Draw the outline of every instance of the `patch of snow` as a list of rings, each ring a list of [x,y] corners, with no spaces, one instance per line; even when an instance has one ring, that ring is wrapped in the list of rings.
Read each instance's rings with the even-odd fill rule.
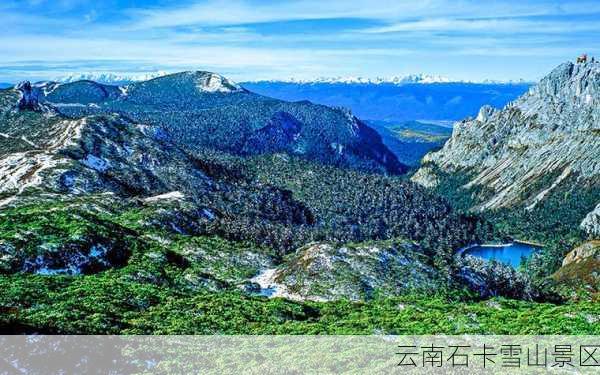
[[[80,268],[74,265],[68,267],[60,268],[49,268],[46,259],[42,255],[38,255],[33,261],[25,261],[25,268],[31,270],[35,270],[34,273],[41,275],[50,275],[69,274],[73,275],[80,274],[81,272]]]
[[[0,207],[4,206],[10,203],[16,199],[15,195],[10,197],[6,198],[0,200]]]
[[[315,301],[324,301],[326,300],[318,297],[304,297],[295,293],[290,292],[285,285],[276,282],[275,279],[278,275],[278,270],[274,268],[272,269],[265,269],[255,276],[250,281],[258,284],[261,288],[260,295],[272,298],[276,298],[278,297],[296,301],[312,300]]]
[[[24,136],[20,136],[22,137],[20,139],[31,146],[36,147],[37,147],[37,145],[29,140]]]
[[[59,83],[51,81],[43,81],[45,82],[40,82],[33,85],[35,87],[41,89],[44,96],[47,96],[57,89],[60,85]]]
[[[185,198],[185,195],[179,191],[174,191],[167,193],[158,195],[150,197],[144,199],[145,202],[156,202],[162,200],[181,200]]]
[[[279,285],[274,280],[278,269],[265,269],[249,281],[256,283],[260,286],[261,290],[260,294],[264,296],[271,297],[275,297],[279,292]]]
[[[202,213],[210,220],[214,220],[215,218],[215,214],[210,210],[205,208],[205,209],[202,210]]]
[[[330,144],[330,146],[337,154],[341,155],[343,154],[344,146],[341,144],[334,142]]]
[[[156,235],[148,235],[147,237],[152,240],[157,242],[163,245],[170,245],[172,241],[171,241],[168,239],[167,238]]]
[[[90,154],[88,154],[85,159],[81,160],[81,163],[90,168],[100,172],[104,172],[110,168],[110,163],[107,161],[103,159]]]
[[[592,96],[590,94],[586,94],[585,99],[585,103],[587,104],[591,104],[593,100]]]
[[[4,133],[0,133],[0,136],[8,139],[9,138],[11,137],[9,135]]]
[[[171,222],[170,225],[171,229],[177,233],[180,234],[185,234],[185,232],[179,227],[175,224]]]
[[[40,175],[41,171],[51,168],[57,165],[58,161],[52,154],[44,153],[37,153],[27,152],[25,153],[14,153],[6,156],[0,160],[0,191],[18,189],[19,193],[23,191],[26,187],[38,185],[42,182]]]

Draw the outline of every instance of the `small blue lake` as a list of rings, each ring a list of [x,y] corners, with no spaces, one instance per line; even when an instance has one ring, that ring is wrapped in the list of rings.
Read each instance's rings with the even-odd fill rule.
[[[542,247],[518,242],[514,242],[509,244],[497,245],[477,245],[466,248],[463,250],[463,254],[467,254],[473,256],[482,258],[488,260],[495,260],[510,265],[515,268],[519,266],[522,258],[529,258],[534,252],[539,251]]]

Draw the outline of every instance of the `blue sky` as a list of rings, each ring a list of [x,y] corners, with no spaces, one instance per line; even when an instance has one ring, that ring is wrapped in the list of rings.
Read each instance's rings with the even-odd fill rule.
[[[463,1],[420,0],[416,1],[332,0],[282,1],[264,0],[97,0],[1,0],[0,6],[0,81],[14,82],[23,79],[54,79],[73,72],[111,72],[130,74],[158,71],[207,70],[218,72],[239,81],[258,79],[296,78],[301,79],[337,76],[383,77],[416,73],[438,74],[454,79],[479,80],[538,79],[555,66],[583,52],[600,56],[600,1]]]

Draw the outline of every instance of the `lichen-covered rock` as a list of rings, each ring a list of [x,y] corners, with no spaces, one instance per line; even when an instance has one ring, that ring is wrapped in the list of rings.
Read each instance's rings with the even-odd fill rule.
[[[565,257],[562,263],[562,266],[567,266],[573,263],[578,263],[590,257],[598,257],[600,260],[600,241],[595,240],[587,242],[577,247],[568,253]]]
[[[552,276],[557,282],[568,285],[577,289],[586,289],[592,291],[600,291],[600,240],[592,240],[584,243],[570,251],[564,258],[561,268]]]

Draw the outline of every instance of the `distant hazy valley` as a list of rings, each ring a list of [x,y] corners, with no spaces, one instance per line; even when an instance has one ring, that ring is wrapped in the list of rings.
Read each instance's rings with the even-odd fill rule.
[[[420,75],[383,81],[363,80],[321,80],[313,82],[290,82],[264,81],[243,83],[243,86],[257,93],[285,100],[296,101],[305,100],[334,107],[338,106],[351,109],[354,115],[366,121],[378,131],[386,145],[405,164],[416,166],[424,155],[429,151],[440,148],[449,136],[453,122],[477,114],[481,106],[486,105],[501,107],[524,93],[532,85],[526,82],[510,83],[498,83],[492,82],[482,83],[454,82],[438,77]],[[441,124],[447,127],[435,127]]]

